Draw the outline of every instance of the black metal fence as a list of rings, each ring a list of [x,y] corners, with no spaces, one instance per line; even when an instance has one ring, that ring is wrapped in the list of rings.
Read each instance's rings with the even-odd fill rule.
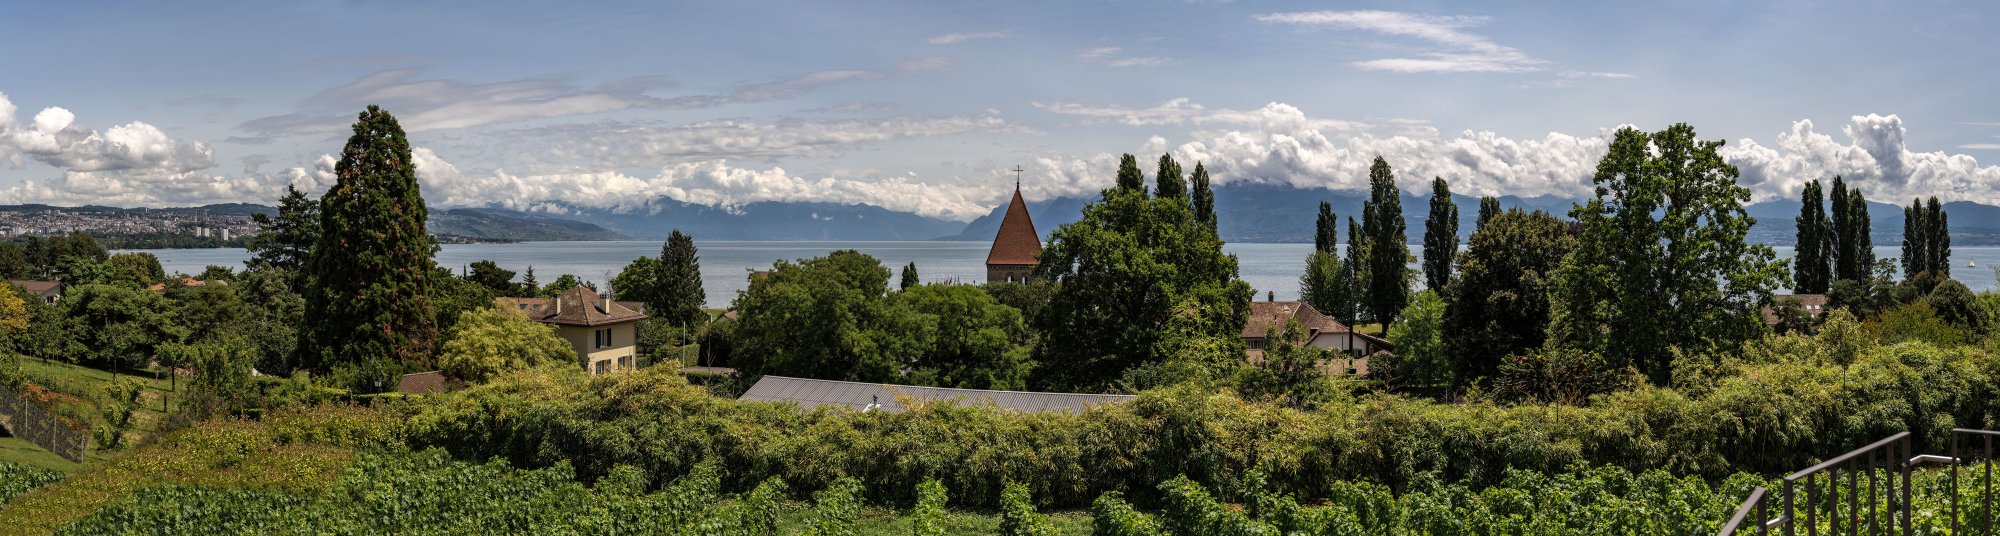
[[[10,433],[69,460],[79,462],[83,460],[89,444],[87,431],[73,428],[64,424],[61,417],[39,404],[19,395],[4,385],[0,385],[0,418],[4,418]]]
[[[1974,530],[1990,535],[1994,529],[1992,477],[1993,442],[2000,432],[1968,429],[1953,429],[1951,456],[1915,454],[1909,432],[1899,433],[1784,477],[1779,491],[1757,487],[1719,531],[1721,536],[1743,533],[1767,534],[1777,530],[1788,536],[1799,534],[1913,534],[1914,494],[1912,484],[1912,471],[1919,465],[1931,463],[1950,464],[1951,470],[1945,493],[1950,494],[1950,534],[1967,534],[1961,530]],[[1960,465],[1967,460],[1983,461],[1984,474],[1978,476],[1983,491],[1978,505],[1961,505]],[[1970,519],[1962,518],[1962,513],[1974,514]]]

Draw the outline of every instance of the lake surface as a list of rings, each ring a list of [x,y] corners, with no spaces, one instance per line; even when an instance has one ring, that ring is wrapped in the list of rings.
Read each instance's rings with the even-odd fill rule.
[[[907,264],[914,261],[924,282],[984,282],[988,242],[902,241],[878,242],[781,241],[697,241],[707,302],[710,307],[725,307],[747,284],[750,269],[767,269],[777,260],[813,257],[844,249],[858,250],[878,258],[896,274]],[[605,242],[534,242],[503,244],[444,244],[436,258],[440,265],[459,271],[476,260],[491,260],[506,269],[522,272],[532,265],[539,281],[545,284],[566,273],[608,288],[608,280],[638,256],[659,257],[660,241],[613,241]],[[1223,249],[1239,258],[1241,277],[1256,289],[1259,300],[1270,290],[1279,299],[1295,299],[1310,244],[1230,243]],[[240,269],[248,256],[244,249],[188,249],[137,250],[157,255],[168,273],[197,273],[210,264]],[[2000,247],[1961,247],[1952,249],[1953,275],[1977,292],[1996,288],[1993,266],[2000,266]],[[1875,248],[1878,259],[1900,256],[1900,247]],[[1781,258],[1790,259],[1791,247],[1776,248]],[[1978,262],[1978,268],[1965,268],[1968,260]]]

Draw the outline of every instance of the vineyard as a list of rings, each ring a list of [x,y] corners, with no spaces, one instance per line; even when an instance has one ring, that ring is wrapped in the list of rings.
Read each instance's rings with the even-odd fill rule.
[[[9,501],[36,488],[61,480],[63,473],[9,462],[0,462],[0,505]]]

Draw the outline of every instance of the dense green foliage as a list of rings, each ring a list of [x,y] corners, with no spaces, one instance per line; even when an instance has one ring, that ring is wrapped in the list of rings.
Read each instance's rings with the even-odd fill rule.
[[[701,310],[706,299],[700,274],[698,253],[692,238],[675,229],[663,245],[654,290],[654,301],[648,301],[647,312],[654,317],[662,318],[678,326],[692,326],[707,320],[707,314]]]
[[[1333,213],[1330,203],[1322,201],[1319,205],[1314,228],[1314,252],[1334,253],[1338,245],[1337,216]]]
[[[1209,175],[1202,162],[1198,162],[1190,177],[1191,189],[1191,202],[1196,221],[1205,225],[1212,231],[1217,230],[1217,218],[1214,206],[1214,194],[1211,188]]]
[[[1920,200],[1913,199],[1911,205],[1905,208],[1904,234],[1901,262],[1905,279],[1914,279],[1925,273],[1932,277],[1950,277],[1950,242],[1948,218],[1936,197],[1931,197],[1927,206]]]
[[[1197,221],[1183,198],[1148,198],[1142,184],[1136,188],[1121,187],[1104,190],[1100,199],[1086,206],[1080,220],[1057,228],[1041,255],[1036,278],[1056,283],[1056,294],[1033,322],[1042,336],[1036,351],[1038,384],[1053,390],[1101,390],[1131,368],[1167,362],[1189,344],[1235,342],[1245,322],[1252,289],[1237,277],[1237,260],[1221,251],[1222,242],[1211,228]],[[1129,182],[1121,166],[1119,185]]]
[[[1401,195],[1390,166],[1379,155],[1369,169],[1370,197],[1364,206],[1362,259],[1358,262],[1364,265],[1361,281],[1366,290],[1360,303],[1367,317],[1386,326],[1394,323],[1396,315],[1407,305],[1410,293],[1411,275],[1408,266],[1410,256],[1401,206]]]
[[[308,291],[304,292],[308,322],[301,345],[301,366],[316,370],[330,370],[358,392],[391,387],[406,363],[427,368],[439,334],[430,295],[436,268],[431,258],[437,246],[425,230],[426,206],[420,193],[409,143],[395,117],[372,105],[358,119],[336,166],[337,183],[321,198],[320,233],[309,262]]]
[[[1160,158],[1155,175],[1155,188],[1153,192],[1154,197],[1169,199],[1188,199],[1187,183],[1180,164],[1174,160],[1170,154],[1163,154]]]
[[[522,289],[513,282],[515,272],[502,268],[496,263],[490,260],[481,260],[470,263],[463,277],[466,280],[486,288],[497,295],[504,296],[514,295]],[[614,288],[618,287],[614,278]],[[642,256],[640,260],[649,260]]]
[[[1459,249],[1459,215],[1457,207],[1453,201],[1446,181],[1441,178],[1435,178],[1424,235],[1422,268],[1427,288],[1442,293],[1451,282],[1453,260]]]
[[[251,216],[261,229],[246,247],[252,258],[246,263],[251,269],[275,269],[297,274],[306,273],[313,248],[319,241],[321,220],[320,203],[309,198],[294,186],[288,185],[286,194],[279,200],[275,217],[261,213]],[[300,289],[304,285],[294,285]]]
[[[1558,265],[1575,247],[1576,239],[1570,235],[1564,224],[1544,211],[1526,212],[1516,209],[1496,215],[1472,234],[1465,252],[1458,257],[1458,279],[1446,294],[1446,340],[1450,359],[1449,376],[1460,383],[1491,375],[1503,359],[1543,345],[1550,319],[1549,295]]]
[[[1479,209],[1477,218],[1475,228],[1482,227],[1494,217],[1499,215],[1502,211],[1500,202],[1498,198],[1490,196],[1480,198]]]
[[[518,312],[489,306],[464,312],[437,357],[438,366],[450,378],[476,382],[500,373],[539,366],[573,364],[576,354],[570,343],[557,335],[553,326],[532,321]]]
[[[920,285],[921,281],[914,261],[904,266],[900,273],[899,290],[909,290]]]
[[[1455,353],[1448,343],[1461,334],[1455,331],[1447,331],[1449,326],[1447,314],[1451,309],[1443,297],[1434,291],[1426,289],[1415,294],[1410,303],[1399,315],[1403,320],[1388,330],[1387,338],[1397,350],[1392,354],[1372,358],[1369,364],[1371,376],[1404,386],[1420,386],[1441,384],[1464,374],[1458,369],[1464,364],[1454,361],[1453,357],[1465,355]]]
[[[1848,189],[1842,178],[1836,175],[1829,200],[1832,207],[1833,247],[1833,280],[1838,281],[1864,281],[1870,278],[1875,262],[1872,246],[1871,223],[1865,199],[1858,189]]]
[[[64,475],[58,472],[15,463],[0,461],[0,504],[4,504],[16,497],[35,489],[61,480]]]
[[[1550,335],[1562,346],[1600,353],[1617,366],[1633,366],[1661,385],[1669,383],[1675,351],[1727,351],[1763,333],[1760,308],[1786,275],[1770,247],[1748,243],[1746,236],[1754,220],[1743,211],[1751,192],[1736,183],[1738,171],[1717,153],[1722,141],[1700,141],[1691,126],[1678,124],[1652,134],[1625,127],[1616,134],[1595,175],[1596,197],[1571,211],[1581,228],[1579,243],[1557,271],[1552,296]]]
[[[1806,183],[1803,189],[1801,213],[1795,220],[1797,229],[1793,265],[1794,292],[1801,294],[1822,294],[1830,291],[1832,280],[1831,258],[1834,252],[1833,223],[1828,220],[1821,185],[1817,179]]]

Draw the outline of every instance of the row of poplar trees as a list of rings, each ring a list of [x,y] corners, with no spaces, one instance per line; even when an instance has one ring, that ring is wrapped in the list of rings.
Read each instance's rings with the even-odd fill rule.
[[[1369,197],[1363,203],[1361,221],[1347,217],[1346,255],[1339,255],[1339,219],[1328,202],[1320,202],[1315,224],[1314,251],[1308,256],[1306,272],[1301,278],[1301,298],[1332,318],[1351,324],[1364,320],[1382,323],[1387,328],[1410,301],[1412,274],[1408,268],[1409,250],[1399,191],[1391,167],[1379,156],[1371,164],[1369,176]],[[1422,245],[1423,255],[1420,274],[1427,288],[1443,289],[1450,283],[1453,263],[1459,249],[1459,215],[1445,179],[1434,177]],[[1480,217],[1482,222],[1498,213],[1498,199],[1482,199]]]
[[[1866,281],[1870,278],[1875,262],[1871,237],[1871,222],[1866,199],[1858,189],[1849,189],[1841,177],[1835,176],[1830,195],[1824,195],[1820,181],[1812,180],[1803,188],[1801,213],[1796,220],[1797,228],[1793,266],[1794,292],[1801,294],[1824,294],[1831,289],[1835,281]]]

